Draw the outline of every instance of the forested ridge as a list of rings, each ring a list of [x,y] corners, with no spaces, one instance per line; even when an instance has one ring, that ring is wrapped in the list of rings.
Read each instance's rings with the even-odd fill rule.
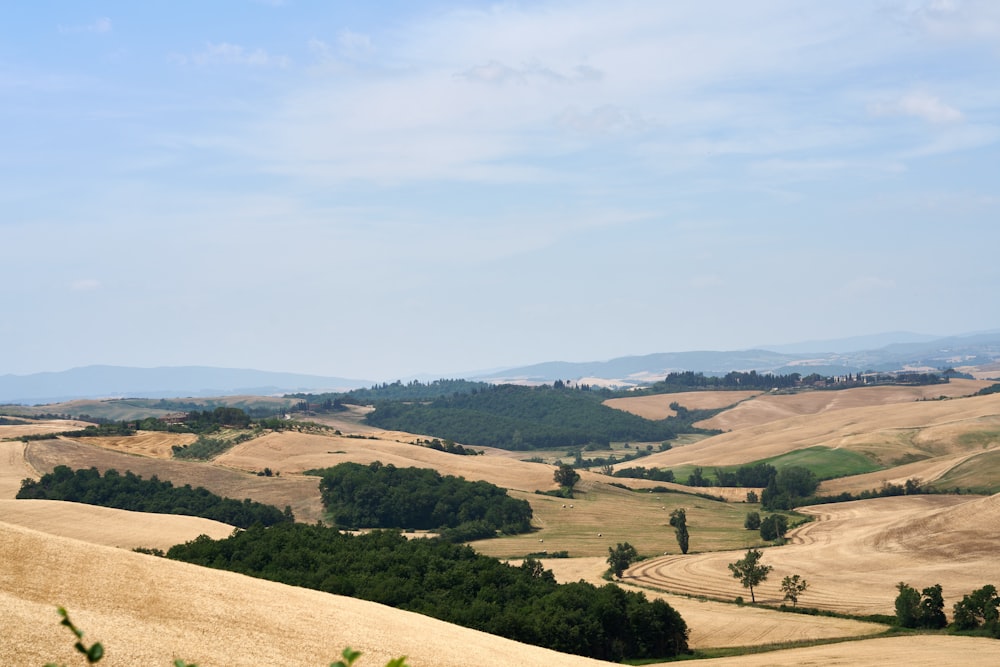
[[[366,418],[370,424],[387,429],[429,434],[473,445],[525,450],[590,444],[607,445],[612,441],[654,442],[671,439],[680,433],[707,432],[693,427],[692,423],[706,417],[703,411],[686,411],[683,416],[654,421],[602,405],[603,395],[584,390],[570,388],[559,383],[555,386],[530,387],[514,385],[495,385],[465,394],[452,395],[421,403],[380,401]]]
[[[471,548],[433,539],[408,540],[396,532],[379,531],[356,536],[318,525],[282,524],[267,529],[257,526],[219,541],[203,536],[168,550],[167,557],[219,569],[224,569],[289,584],[372,601],[558,651],[607,660],[667,658],[687,651],[687,626],[678,613],[662,600],[650,601],[641,593],[627,592],[612,583],[599,588],[587,583],[557,584],[552,574],[531,558],[518,568],[507,565],[496,559],[477,554]]]
[[[43,499],[68,501],[134,511],[195,516],[210,519],[243,528],[256,524],[267,526],[294,520],[291,510],[287,506],[283,512],[275,507],[246,499],[242,501],[221,497],[202,487],[193,488],[189,485],[175,487],[170,481],[161,481],[155,476],[147,480],[129,471],[122,474],[111,468],[102,476],[96,468],[73,470],[66,466],[60,465],[37,481],[25,479],[16,497],[20,499]]]
[[[497,532],[512,534],[530,531],[532,511],[528,501],[511,498],[504,489],[484,481],[470,482],[461,477],[443,476],[433,469],[409,467],[399,468],[376,461],[371,464],[343,463],[332,468],[309,472],[321,474],[320,489],[323,503],[332,521],[341,527],[420,529],[442,530],[444,536],[456,542],[495,536]]]

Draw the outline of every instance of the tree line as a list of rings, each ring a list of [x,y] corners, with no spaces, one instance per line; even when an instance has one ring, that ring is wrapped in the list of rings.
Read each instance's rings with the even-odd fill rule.
[[[193,488],[189,485],[175,487],[170,481],[160,481],[156,475],[147,480],[129,471],[122,474],[111,468],[102,475],[96,468],[72,470],[68,466],[60,465],[37,481],[30,479],[23,480],[16,499],[43,499],[68,501],[134,511],[195,516],[210,519],[243,528],[256,524],[266,526],[295,521],[290,506],[283,511],[275,507],[246,499],[242,501],[221,497],[202,487]]]
[[[432,469],[411,467],[401,468],[376,461],[368,465],[346,462],[331,468],[309,472],[322,475],[319,485],[323,504],[331,521],[340,527],[361,528],[386,528],[440,530],[443,537],[456,542],[495,536],[498,532],[509,534],[528,532],[533,514],[529,502],[509,497],[506,490],[484,481],[471,482],[456,476],[444,476]]]
[[[687,626],[679,614],[662,600],[650,601],[641,593],[627,592],[612,583],[599,588],[584,582],[561,584],[535,560],[528,558],[519,568],[507,565],[494,558],[480,555],[469,547],[434,539],[408,540],[398,533],[381,531],[355,536],[321,525],[281,524],[267,529],[256,526],[219,541],[204,536],[170,549],[166,557],[313,589],[369,600],[527,643],[604,660],[663,659],[687,652]]]

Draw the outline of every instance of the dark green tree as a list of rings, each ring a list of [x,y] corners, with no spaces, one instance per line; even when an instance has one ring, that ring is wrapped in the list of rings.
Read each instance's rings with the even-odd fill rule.
[[[745,518],[744,527],[749,530],[759,530],[761,525],[761,519],[759,513],[756,511],[752,511],[747,513]]]
[[[571,466],[561,463],[554,473],[554,481],[562,487],[567,488],[571,493],[573,488],[580,479],[579,473]]]
[[[944,611],[944,605],[941,585],[937,584],[926,588],[919,593],[904,582],[900,582],[897,586],[899,593],[895,601],[897,623],[900,627],[937,629],[945,627],[947,621]]]
[[[638,558],[638,554],[635,548],[627,542],[623,543],[618,543],[615,548],[609,547],[609,556],[607,561],[614,576],[620,578],[625,570]]]
[[[728,565],[734,577],[739,580],[744,587],[750,589],[752,600],[755,604],[754,587],[765,581],[772,570],[772,566],[762,564],[760,561],[762,557],[762,552],[756,549],[748,549],[744,558]]]
[[[675,528],[675,535],[682,554],[687,554],[689,546],[689,534],[686,522],[686,513],[684,508],[672,510],[670,517],[670,525]]]
[[[761,538],[767,541],[773,541],[783,538],[787,530],[787,519],[784,515],[776,514],[771,514],[762,520],[759,526]]]
[[[1000,597],[998,597],[996,588],[992,585],[987,585],[964,596],[962,600],[956,603],[953,608],[953,617],[955,627],[960,630],[971,630],[983,626],[994,629],[994,635],[998,624],[998,607],[1000,607]]]
[[[901,627],[908,628],[914,628],[918,626],[919,615],[920,611],[920,593],[915,589],[904,582],[899,582],[896,587],[899,592],[895,600],[896,623]]]

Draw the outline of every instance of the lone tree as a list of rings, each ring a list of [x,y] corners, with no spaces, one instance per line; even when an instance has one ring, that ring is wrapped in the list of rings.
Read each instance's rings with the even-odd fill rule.
[[[742,585],[750,590],[753,604],[755,602],[754,587],[765,581],[772,569],[772,566],[760,564],[763,553],[756,549],[748,549],[744,558],[728,565],[733,574],[734,578],[739,579]]]
[[[987,585],[982,588],[964,596],[962,600],[954,604],[954,625],[961,630],[969,630],[984,626],[996,635],[996,630],[1000,616],[1000,598],[997,594],[997,589],[992,585]]]
[[[781,585],[781,589],[784,594],[784,599],[792,601],[793,606],[797,606],[797,602],[799,597],[808,587],[807,581],[796,574],[791,576],[785,576],[782,581]]]
[[[752,511],[747,513],[744,524],[744,527],[749,530],[759,530],[761,525],[761,519],[759,513],[756,511]]]
[[[575,485],[580,479],[580,475],[573,467],[566,464],[560,464],[554,473],[554,481],[562,487],[566,488],[572,495],[572,490]]]
[[[684,508],[672,510],[670,517],[670,525],[675,528],[675,533],[678,544],[681,550],[682,554],[687,554],[689,545],[689,535],[686,523],[686,513]]]
[[[613,548],[609,546],[609,556],[607,561],[615,577],[621,578],[623,572],[638,558],[638,554],[635,548],[629,542],[619,543]]]

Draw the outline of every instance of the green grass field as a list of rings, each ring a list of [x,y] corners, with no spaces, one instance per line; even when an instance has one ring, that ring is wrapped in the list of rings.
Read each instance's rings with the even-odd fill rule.
[[[820,480],[824,480],[872,472],[883,469],[883,467],[862,454],[854,451],[816,446],[741,465],[750,466],[760,463],[770,464],[779,470],[791,466],[802,466],[812,471]],[[726,472],[734,472],[743,466],[703,466],[702,470],[705,477],[716,483],[717,477],[715,472],[716,468]],[[685,465],[671,468],[679,482],[686,481],[694,469],[699,466]],[[639,461],[633,465],[642,465]]]
[[[538,530],[529,534],[490,539],[471,543],[478,552],[502,558],[516,558],[543,551],[551,553],[567,551],[570,557],[607,556],[609,548],[620,542],[629,542],[645,557],[680,552],[673,529],[669,524],[671,510],[685,508],[690,538],[690,553],[744,548],[763,545],[758,532],[746,530],[743,526],[747,511],[760,511],[760,504],[728,503],[682,494],[633,492],[604,484],[591,482],[583,484],[572,500],[512,491],[512,496],[531,502],[535,517],[533,524]]]

